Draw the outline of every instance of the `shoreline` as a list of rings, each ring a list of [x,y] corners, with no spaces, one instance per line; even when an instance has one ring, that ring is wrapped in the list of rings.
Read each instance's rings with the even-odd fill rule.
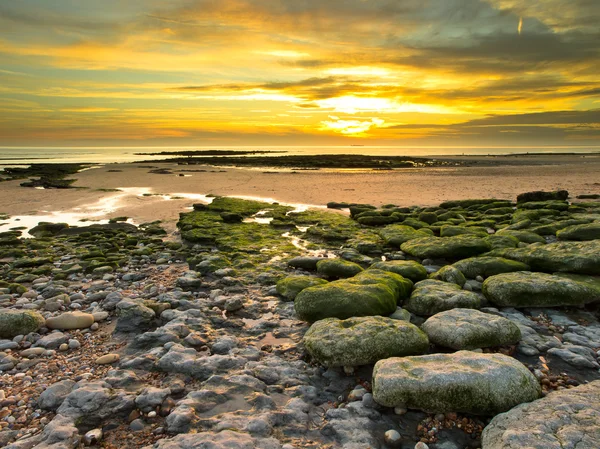
[[[0,212],[11,216],[39,214],[43,211],[63,213],[97,211],[97,203],[118,196],[120,200],[111,209],[93,218],[106,220],[118,216],[126,215],[138,223],[160,220],[169,232],[173,232],[179,215],[197,201],[197,195],[236,196],[272,199],[285,203],[324,206],[330,201],[366,203],[378,206],[385,204],[433,206],[445,201],[478,197],[514,200],[518,193],[534,190],[569,190],[573,199],[576,195],[600,193],[600,166],[600,157],[552,156],[500,158],[494,164],[450,167],[412,168],[388,170],[304,170],[220,167],[197,165],[191,171],[189,167],[166,162],[157,165],[170,174],[148,173],[152,170],[147,163],[105,164],[81,171],[69,177],[75,178],[74,189],[52,189],[42,190],[20,187],[21,180],[0,182]],[[189,198],[166,200],[163,195],[177,196],[185,193]],[[135,189],[125,193],[109,192],[114,189]],[[482,159],[464,156],[469,160],[478,161]]]

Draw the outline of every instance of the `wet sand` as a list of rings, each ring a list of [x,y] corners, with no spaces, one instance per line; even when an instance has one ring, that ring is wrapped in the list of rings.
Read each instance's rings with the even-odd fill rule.
[[[170,169],[173,174],[150,174],[149,164],[111,164],[84,171],[74,176],[78,189],[58,190],[41,190],[19,187],[20,181],[0,182],[0,212],[12,216],[71,212],[77,214],[73,219],[88,218],[97,220],[120,216],[130,217],[137,224],[161,219],[168,230],[173,231],[179,214],[197,202],[202,202],[203,195],[222,195],[258,197],[293,204],[303,204],[324,206],[328,201],[369,203],[375,205],[391,203],[399,205],[436,205],[443,201],[471,198],[484,198],[515,199],[516,195],[525,191],[567,189],[573,199],[577,194],[600,193],[600,156],[565,155],[561,156],[542,155],[538,156],[482,157],[458,157],[453,160],[469,161],[469,166],[443,168],[401,169],[390,171],[334,171],[220,168],[200,166],[179,166],[171,163],[151,164],[156,167]],[[106,192],[99,189],[126,189],[120,192]],[[185,193],[188,198],[172,199]],[[55,215],[55,221],[60,221],[61,215]],[[8,230],[5,225],[0,231]]]

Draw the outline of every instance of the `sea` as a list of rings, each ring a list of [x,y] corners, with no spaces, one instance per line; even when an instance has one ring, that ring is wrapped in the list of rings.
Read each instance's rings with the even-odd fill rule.
[[[600,147],[577,146],[511,147],[468,147],[434,146],[411,147],[407,146],[375,146],[350,145],[346,146],[188,146],[166,147],[4,147],[0,146],[0,168],[12,166],[22,166],[37,163],[89,163],[98,164],[161,160],[170,156],[157,153],[184,151],[218,150],[239,151],[255,151],[264,152],[261,156],[278,155],[313,155],[354,154],[380,156],[410,156],[414,157],[463,155],[467,156],[523,154],[541,153],[545,154],[560,153],[599,153]]]

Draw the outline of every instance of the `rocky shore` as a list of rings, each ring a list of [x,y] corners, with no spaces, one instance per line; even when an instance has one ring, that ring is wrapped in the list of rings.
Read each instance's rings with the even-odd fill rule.
[[[600,321],[600,202],[570,200],[567,191],[529,192],[511,200],[483,199],[451,201],[432,207],[330,203],[329,207],[343,211],[301,210],[279,204],[220,197],[180,215],[177,232],[169,235],[157,221],[136,226],[126,223],[72,227],[41,222],[26,239],[18,229],[0,234],[0,446],[12,449],[135,448],[153,449],[224,448],[471,449],[561,448],[594,449],[600,447]]]

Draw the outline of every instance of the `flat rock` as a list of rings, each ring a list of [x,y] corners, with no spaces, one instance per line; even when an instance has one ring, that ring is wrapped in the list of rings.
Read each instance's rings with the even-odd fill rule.
[[[322,285],[327,283],[327,281],[321,278],[310,276],[303,276],[295,275],[293,276],[289,276],[277,282],[276,287],[277,292],[286,299],[291,301],[295,299],[299,292],[306,288],[318,285]]]
[[[55,317],[46,318],[46,326],[50,329],[63,329],[67,330],[74,329],[82,329],[90,327],[94,322],[94,315],[77,311],[72,312],[67,312]]]
[[[532,401],[539,398],[541,391],[538,381],[523,364],[513,358],[500,354],[481,354],[468,351],[461,351],[451,354],[441,354],[387,359],[376,362],[373,374],[373,395],[376,402],[387,407],[403,406],[432,413],[461,412],[479,415],[492,415],[506,411],[522,403]]]
[[[600,380],[574,388],[552,392],[543,398],[527,404],[522,404],[507,412],[494,417],[484,430],[482,436],[482,448],[490,449],[595,449],[600,447]]]
[[[396,273],[414,282],[418,282],[427,278],[427,271],[423,265],[415,261],[407,260],[395,260],[391,261],[383,261],[374,263],[370,268]]]
[[[583,224],[576,225],[570,226],[558,231],[556,235],[559,240],[580,241],[586,241],[591,240],[600,239],[600,223],[596,222],[595,223]]]
[[[468,235],[459,235],[451,237],[428,237],[411,240],[401,245],[401,250],[413,256],[423,259],[451,259],[456,260],[475,256],[490,250],[491,246],[484,238]]]
[[[511,321],[505,318],[471,309],[464,309],[459,308],[439,313],[431,317],[422,325],[422,329],[428,336],[432,343],[457,350],[472,349],[515,344],[521,339],[521,333],[519,327]]]
[[[391,357],[422,354],[426,352],[429,346],[428,339],[424,332],[409,322],[376,316],[377,317],[359,317],[342,320],[335,318],[329,318],[315,322],[304,336],[304,345],[313,358],[326,367],[340,366],[357,366],[371,364],[379,360]]]
[[[481,257],[477,257],[465,259],[455,263],[453,266],[459,270],[468,278],[474,279],[478,276],[481,276],[485,278],[499,274],[518,271],[529,271],[529,266],[524,263],[499,257],[483,256]]]
[[[396,311],[398,300],[408,296],[412,287],[412,282],[396,274],[379,270],[369,269],[351,278],[331,282],[327,284],[306,288],[299,293],[295,300],[295,310],[300,319],[311,322],[330,317],[344,319],[356,316],[386,316]]]
[[[404,308],[415,314],[423,316],[429,316],[434,315],[440,312],[456,308],[471,308],[476,309],[480,307],[480,298],[475,293],[461,289],[458,285],[441,281],[430,279],[415,284],[414,289],[408,301],[404,304]]]
[[[495,275],[489,278],[483,283],[483,292],[488,300],[500,307],[546,307],[582,305],[600,300],[600,290],[591,286],[587,283],[576,281],[562,276],[558,276],[542,273],[520,272]]]

